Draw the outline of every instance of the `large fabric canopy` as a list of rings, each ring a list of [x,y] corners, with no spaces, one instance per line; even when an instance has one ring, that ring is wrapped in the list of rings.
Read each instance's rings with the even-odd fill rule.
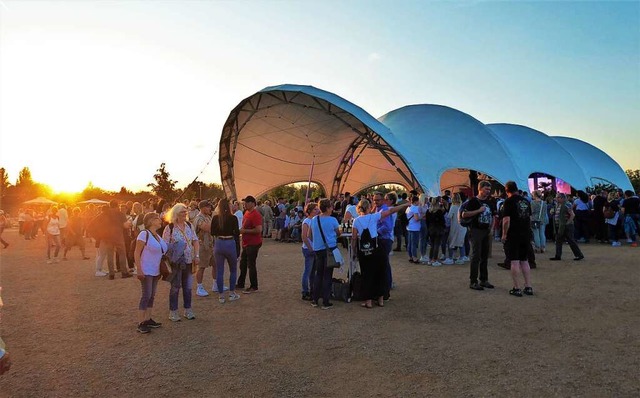
[[[462,181],[468,182],[468,170],[475,170],[490,176],[503,184],[514,177],[516,173],[511,157],[498,138],[482,123],[469,115],[449,107],[437,105],[410,105],[390,112],[379,118],[405,146],[405,153],[416,173],[424,189],[432,195],[439,195],[442,187],[447,188],[463,185]],[[440,179],[445,174],[446,180]]]
[[[522,189],[528,188],[528,178],[533,173],[545,173],[562,179],[578,190],[604,181],[625,189],[631,189],[630,181],[619,165],[602,151],[582,141],[563,137],[550,137],[539,131],[523,126],[508,124],[484,124],[466,113],[441,105],[410,105],[391,111],[377,120],[361,108],[334,94],[310,86],[282,85],[266,88],[246,98],[232,110],[223,128],[219,151],[221,178],[226,195],[231,198],[241,198],[247,195],[259,196],[280,185],[310,180],[322,186],[329,196],[348,191],[355,193],[372,186],[383,184],[395,184],[436,195],[443,189],[468,186],[470,170],[479,172],[482,178],[492,178],[503,184],[514,179]]]
[[[590,187],[602,183],[607,183],[615,185],[624,190],[633,190],[633,187],[628,177],[619,164],[603,151],[586,142],[574,138],[553,136],[555,137],[550,137],[572,154],[577,163],[581,167]]]
[[[508,151],[517,173],[513,178],[522,189],[527,189],[529,176],[534,173],[542,173],[560,178],[580,190],[589,185],[589,181],[585,177],[583,170],[576,162],[572,154],[553,139],[543,133],[525,126],[509,124],[488,124],[487,127],[501,140]]]
[[[258,196],[277,186],[289,183],[311,180],[321,185],[327,194],[349,191],[353,192],[384,183],[395,183],[411,187],[420,185],[401,154],[403,150],[402,145],[393,137],[388,128],[360,108],[338,96],[309,86],[284,85],[267,88],[243,100],[230,114],[224,126],[220,142],[219,159],[223,186],[228,197],[239,198],[249,194]]]

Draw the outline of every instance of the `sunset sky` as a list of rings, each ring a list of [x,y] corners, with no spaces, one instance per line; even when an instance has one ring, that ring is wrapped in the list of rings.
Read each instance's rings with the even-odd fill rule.
[[[0,166],[6,169],[13,184],[20,169],[28,165],[35,180],[52,186],[55,190],[80,191],[90,182],[107,190],[144,189],[162,161],[180,188],[192,181],[204,169],[200,179],[205,182],[220,182],[217,153],[221,130],[230,111],[243,99],[267,86],[289,83],[315,86],[342,96],[377,117],[404,105],[422,103],[447,105],[467,113],[485,123],[510,123],[526,125],[552,136],[570,136],[589,142],[611,155],[625,169],[640,169],[640,1],[619,2],[352,1],[14,1],[0,0]]]

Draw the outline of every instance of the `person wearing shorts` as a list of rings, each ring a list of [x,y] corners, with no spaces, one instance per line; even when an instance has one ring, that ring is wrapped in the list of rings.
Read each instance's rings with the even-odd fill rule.
[[[207,200],[203,200],[198,205],[199,212],[193,219],[193,226],[195,227],[196,233],[200,242],[199,249],[200,262],[196,273],[197,289],[196,294],[201,297],[207,297],[209,294],[203,286],[204,273],[207,267],[212,267],[212,276],[213,278],[212,291],[217,291],[216,276],[216,269],[214,257],[214,240],[211,234],[211,224],[213,207],[212,203]]]
[[[502,240],[504,247],[506,258],[510,260],[511,275],[513,280],[513,288],[508,292],[515,297],[522,297],[523,291],[520,287],[519,279],[521,273],[524,278],[524,294],[529,295],[533,295],[533,290],[531,284],[530,266],[528,260],[528,253],[531,239],[530,230],[531,208],[530,204],[526,199],[519,195],[517,186],[514,181],[508,181],[505,185],[507,197],[503,205],[504,214],[502,224]]]

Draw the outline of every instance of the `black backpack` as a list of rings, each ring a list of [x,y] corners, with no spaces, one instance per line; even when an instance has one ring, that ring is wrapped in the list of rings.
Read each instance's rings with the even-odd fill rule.
[[[462,203],[459,209],[458,214],[458,221],[460,225],[467,228],[471,226],[472,222],[475,217],[468,217],[464,218],[462,217],[462,213],[467,210],[467,207],[469,203],[470,199],[467,199],[466,201]]]
[[[364,230],[359,238],[358,251],[360,255],[367,256],[372,255],[378,247],[377,237],[372,238],[368,228],[364,229]]]

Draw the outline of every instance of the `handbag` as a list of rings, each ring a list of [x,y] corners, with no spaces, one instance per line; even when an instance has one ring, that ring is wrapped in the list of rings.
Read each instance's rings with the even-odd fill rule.
[[[341,263],[337,261],[333,254],[333,250],[336,248],[329,248],[324,234],[322,228],[320,220],[320,218],[318,215],[317,219],[320,233],[322,238],[325,245],[325,249],[327,258],[327,262],[326,267],[329,268],[339,268],[341,265]]]

